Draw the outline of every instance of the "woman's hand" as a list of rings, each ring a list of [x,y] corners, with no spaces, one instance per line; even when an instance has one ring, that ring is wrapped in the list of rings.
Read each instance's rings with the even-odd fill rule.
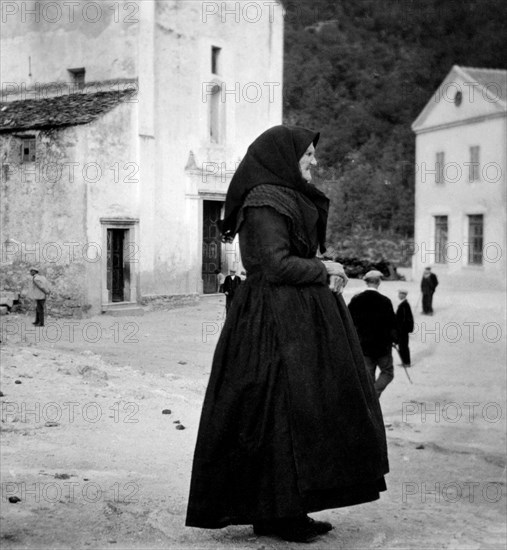
[[[329,276],[329,287],[332,292],[339,294],[341,294],[345,285],[344,281],[340,276],[336,275],[333,275]]]
[[[328,273],[330,281],[329,282],[329,288],[334,292],[341,293],[344,288],[348,282],[348,278],[345,273],[343,266],[337,262],[327,261],[323,261],[324,264]]]

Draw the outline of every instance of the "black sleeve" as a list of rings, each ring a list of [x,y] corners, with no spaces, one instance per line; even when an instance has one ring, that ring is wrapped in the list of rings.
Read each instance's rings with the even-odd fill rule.
[[[251,207],[246,209],[244,229],[248,234],[248,240],[256,249],[256,254],[268,281],[275,284],[290,284],[294,285],[315,284],[327,284],[327,271],[322,261],[315,258],[304,258],[291,254],[290,239],[286,218],[271,207]]]

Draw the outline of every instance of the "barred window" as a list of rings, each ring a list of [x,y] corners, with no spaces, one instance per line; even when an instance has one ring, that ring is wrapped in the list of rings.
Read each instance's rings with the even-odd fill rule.
[[[436,263],[447,263],[446,252],[447,245],[448,241],[448,216],[435,216],[435,255],[436,253],[435,260]]]
[[[68,69],[71,78],[71,82],[78,88],[76,89],[83,89],[85,85],[85,72],[86,74],[85,68],[74,68],[72,69]]]
[[[21,138],[20,155],[21,163],[35,162],[36,158],[36,140],[34,136],[25,136]]]
[[[483,236],[484,224],[483,215],[469,215],[469,240],[468,263],[474,265],[483,265]]]

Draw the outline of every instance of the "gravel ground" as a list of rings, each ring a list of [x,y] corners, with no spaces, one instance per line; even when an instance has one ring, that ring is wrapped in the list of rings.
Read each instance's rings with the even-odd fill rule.
[[[214,531],[184,528],[184,521],[192,457],[201,407],[215,344],[223,321],[224,297],[208,296],[192,307],[146,313],[143,317],[97,317],[74,322],[50,319],[44,329],[32,329],[32,315],[2,316],[1,383],[2,422],[1,547],[40,549],[184,549],[191,548],[272,549],[301,546],[266,537],[255,537],[248,525]],[[460,291],[443,281],[436,294],[434,317],[421,316],[416,283],[405,282],[415,314],[416,332],[411,338],[414,366],[409,372],[412,384],[399,366],[394,380],[382,397],[390,453],[391,471],[387,478],[388,488],[379,501],[355,507],[324,511],[314,516],[333,522],[335,529],[309,546],[316,549],[502,549],[506,547],[505,499],[505,436],[506,342],[504,294],[491,291]],[[380,289],[396,303],[397,282],[384,282]],[[351,281],[345,292],[346,300],[364,287],[361,281]]]

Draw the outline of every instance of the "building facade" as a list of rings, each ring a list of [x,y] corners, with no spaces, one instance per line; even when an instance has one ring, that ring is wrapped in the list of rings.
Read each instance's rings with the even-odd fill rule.
[[[220,216],[229,182],[249,143],[262,131],[282,121],[283,18],[281,6],[273,1],[261,6],[239,2],[208,2],[179,0],[119,1],[91,3],[24,2],[4,15],[2,38],[2,104],[0,114],[0,141],[2,164],[2,285],[7,291],[23,287],[28,266],[36,263],[54,284],[52,304],[64,314],[87,311],[94,313],[124,305],[168,300],[217,291],[215,269],[224,271],[241,263],[236,246],[221,243],[216,223]]]
[[[506,195],[507,143],[507,71],[454,66],[412,126],[416,139],[415,235],[413,263],[414,277],[420,277],[424,266],[433,265],[441,276],[451,275],[472,283],[481,281],[488,285],[500,285],[505,289],[506,279]]]

